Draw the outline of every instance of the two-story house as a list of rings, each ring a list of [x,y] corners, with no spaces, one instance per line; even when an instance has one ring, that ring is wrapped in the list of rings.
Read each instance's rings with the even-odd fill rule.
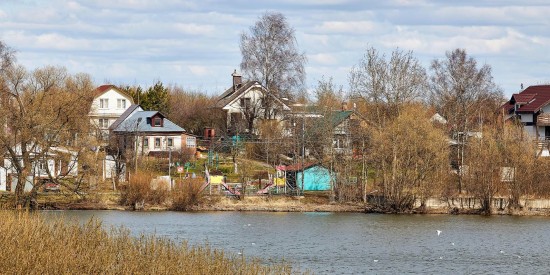
[[[512,95],[511,99],[502,106],[505,120],[516,119],[522,123],[526,132],[528,133],[534,138],[541,140],[550,140],[550,85],[536,85],[534,86],[530,86],[519,93]]]
[[[98,133],[104,140],[108,140],[109,128],[133,103],[132,97],[120,89],[113,85],[103,85],[96,88],[95,93],[96,93],[92,102],[89,114],[90,119],[93,125],[96,125],[99,131]]]
[[[231,135],[242,134],[246,133],[251,134],[257,134],[257,121],[261,119],[280,120],[284,119],[284,113],[290,111],[290,108],[279,98],[269,91],[257,81],[242,81],[242,76],[235,71],[232,75],[232,86],[219,96],[214,108],[224,111],[226,119],[227,134]]]

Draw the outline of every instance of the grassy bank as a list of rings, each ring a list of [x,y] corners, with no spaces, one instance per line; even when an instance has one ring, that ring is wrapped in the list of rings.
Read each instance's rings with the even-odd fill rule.
[[[176,244],[168,240],[147,236],[136,238],[130,236],[128,230],[122,229],[104,230],[98,220],[92,220],[83,225],[61,219],[46,221],[36,214],[20,213],[4,210],[0,215],[0,241],[3,251],[0,255],[0,269],[2,274],[289,274],[293,273],[290,266],[283,263],[267,266],[255,259],[247,260],[242,256],[226,254],[222,251],[213,249],[207,246],[190,246],[186,244]]]

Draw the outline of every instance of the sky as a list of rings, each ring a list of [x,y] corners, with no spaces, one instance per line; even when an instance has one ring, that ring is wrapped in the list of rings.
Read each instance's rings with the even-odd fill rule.
[[[525,86],[550,83],[550,4],[546,1],[532,0],[520,1],[492,0],[436,1],[390,0],[384,1],[334,0],[219,1],[209,0],[66,0],[0,0],[0,40],[16,50],[18,62],[30,70],[49,65],[64,66],[72,73],[89,73],[96,84],[137,85],[148,87],[159,81],[167,85],[177,85],[187,90],[219,95],[231,85],[231,73],[239,67],[242,58],[239,47],[240,34],[246,31],[266,12],[279,12],[285,15],[290,26],[294,28],[299,50],[306,54],[307,90],[314,90],[319,80],[332,78],[334,83],[348,90],[348,77],[350,69],[359,62],[368,48],[372,47],[387,55],[397,48],[412,52],[429,72],[431,60],[444,58],[446,52],[462,48],[480,64],[490,64],[495,83],[501,87],[507,97],[519,91],[521,83]]]

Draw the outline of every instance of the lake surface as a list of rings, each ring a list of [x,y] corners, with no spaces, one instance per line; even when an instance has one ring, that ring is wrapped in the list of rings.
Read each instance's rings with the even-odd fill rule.
[[[106,227],[123,225],[137,235],[144,233],[169,238],[177,242],[186,240],[191,244],[203,244],[207,242],[213,247],[260,258],[267,263],[277,262],[283,258],[302,270],[308,269],[318,274],[550,274],[550,218],[546,217],[474,216],[426,215],[387,215],[348,213],[294,213],[248,212],[135,212],[113,211],[45,211],[43,215],[62,215],[82,221],[95,217],[101,219]]]

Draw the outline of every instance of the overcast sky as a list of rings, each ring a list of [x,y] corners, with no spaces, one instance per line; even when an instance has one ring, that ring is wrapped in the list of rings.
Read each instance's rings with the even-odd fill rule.
[[[485,63],[492,66],[494,79],[507,96],[519,90],[521,82],[526,86],[550,82],[550,5],[543,1],[420,1],[404,0],[382,1],[327,0],[225,1],[203,0],[197,1],[161,0],[43,0],[0,0],[0,39],[18,51],[18,61],[29,69],[50,65],[65,66],[71,73],[82,72],[90,74],[98,85],[106,83],[150,86],[159,80],[166,84],[175,84],[187,89],[217,95],[231,85],[230,74],[240,65],[239,35],[255,23],[265,11],[282,12],[295,30],[299,49],[307,54],[307,88],[313,90],[321,77],[333,77],[334,82],[347,88],[349,69],[357,63],[369,46],[388,54],[397,47],[404,50],[411,50],[427,69],[432,59],[444,57],[446,51],[462,47],[481,64]]]

